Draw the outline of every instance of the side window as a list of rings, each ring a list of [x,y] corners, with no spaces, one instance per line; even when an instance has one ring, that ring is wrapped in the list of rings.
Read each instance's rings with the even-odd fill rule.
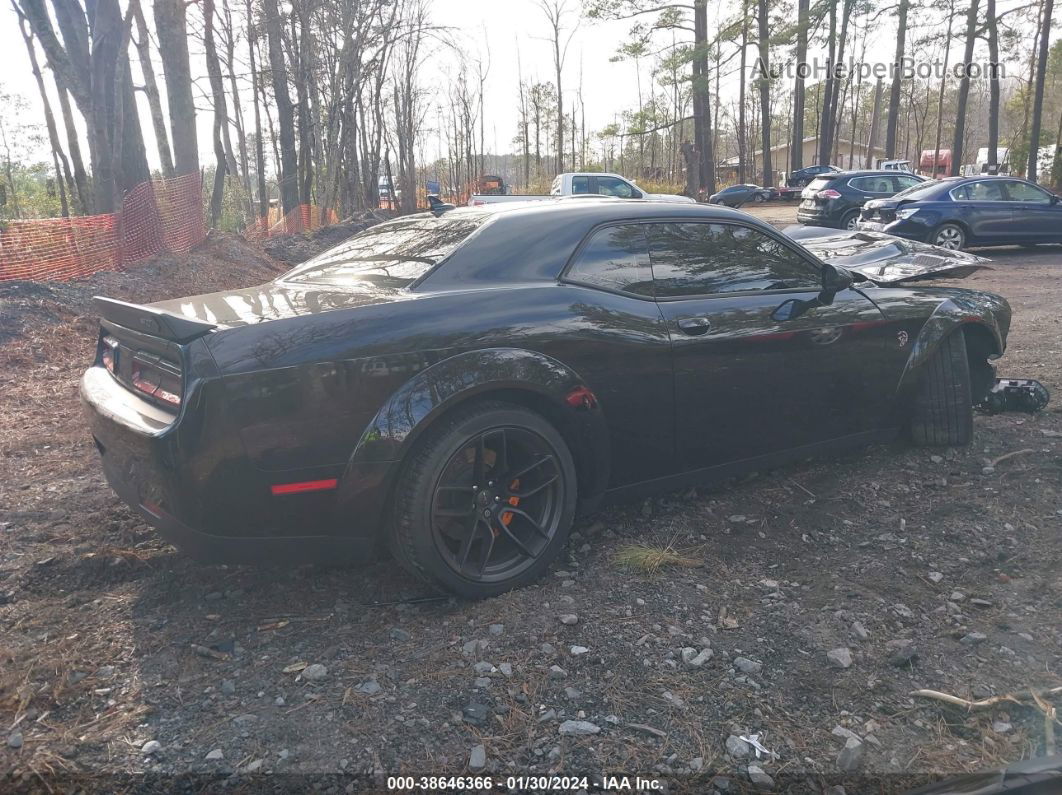
[[[629,224],[603,228],[594,233],[588,242],[581,250],[566,276],[568,280],[588,285],[646,296],[653,296],[653,280],[644,225]]]
[[[888,193],[890,194],[894,192],[892,177],[888,175],[872,176],[855,177],[850,180],[851,187],[857,190],[875,193]]]
[[[589,194],[589,177],[585,176],[574,176],[572,179],[572,194]]]
[[[624,181],[614,177],[597,177],[597,192],[602,195],[614,196],[622,198],[632,198],[632,187]]]
[[[1005,181],[1006,191],[1010,201],[1044,204],[1050,204],[1050,195],[1045,191],[1035,186],[1028,183],[1017,181]]]
[[[821,276],[817,269],[797,252],[758,230],[736,224],[720,223],[668,223],[650,225],[648,231],[652,265],[657,297],[695,296],[753,290],[804,288],[821,289]]]
[[[898,192],[922,183],[918,179],[907,176],[894,176],[893,179]]]
[[[1000,181],[990,181],[976,182],[964,187],[968,187],[968,196],[965,200],[974,201],[1004,201],[1004,197],[1002,191]]]

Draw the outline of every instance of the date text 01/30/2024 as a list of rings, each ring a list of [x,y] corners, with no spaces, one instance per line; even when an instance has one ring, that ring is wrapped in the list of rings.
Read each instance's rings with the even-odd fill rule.
[[[664,784],[659,780],[638,776],[606,775],[598,779],[585,776],[509,776],[495,780],[492,776],[397,776],[387,778],[387,790],[400,792],[409,791],[482,791],[495,789],[524,792],[531,791],[554,792],[587,790],[591,788],[601,791],[623,791],[646,792],[663,790]]]

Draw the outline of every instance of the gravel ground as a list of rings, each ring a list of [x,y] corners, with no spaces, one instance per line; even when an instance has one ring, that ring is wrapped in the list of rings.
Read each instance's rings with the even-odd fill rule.
[[[1036,415],[978,415],[974,445],[962,450],[927,451],[896,444],[765,472],[719,489],[678,492],[605,510],[578,526],[566,554],[539,584],[486,602],[458,602],[423,591],[386,558],[357,569],[210,567],[189,562],[122,506],[105,485],[77,406],[76,380],[91,354],[95,329],[85,302],[93,291],[142,300],[262,281],[279,267],[232,238],[220,238],[187,258],[75,285],[0,286],[0,421],[0,789],[11,792],[81,775],[89,788],[116,788],[110,775],[132,773],[129,789],[171,789],[182,775],[197,789],[212,781],[246,789],[385,784],[387,775],[638,774],[667,781],[672,791],[819,791],[843,782],[847,793],[897,791],[941,774],[978,769],[1045,753],[1045,717],[1030,705],[1007,702],[970,712],[911,694],[922,687],[976,700],[1059,684],[1062,596],[1062,403]],[[999,372],[1061,388],[1062,248],[986,251],[998,264],[961,284],[1003,293],[1016,310],[1010,348]],[[618,567],[614,556],[631,543],[673,549],[679,563],[652,573]]]

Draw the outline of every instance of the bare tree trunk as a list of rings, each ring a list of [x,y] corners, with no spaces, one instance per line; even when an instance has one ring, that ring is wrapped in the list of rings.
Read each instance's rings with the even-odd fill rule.
[[[151,58],[150,39],[145,18],[139,0],[130,0],[129,6],[133,14],[137,29],[137,37],[135,41],[144,80],[143,89],[148,101],[163,177],[174,177],[174,167],[165,120],[162,109],[161,98],[157,84]]]
[[[175,172],[179,175],[199,173],[198,145],[187,40],[186,5],[184,0],[153,0],[153,12],[163,66],[171,127]]]
[[[227,65],[230,89],[233,105],[233,115],[237,134],[239,153],[239,171],[242,177],[245,199],[248,210],[246,221],[255,216],[249,166],[246,137],[236,77],[235,42],[236,35],[231,11],[228,0],[223,0],[224,15],[223,20]]]
[[[1044,93],[1047,63],[1050,50],[1049,46],[1050,30],[1053,19],[1053,0],[1043,0],[1043,9],[1036,74],[1034,85],[1034,95],[1029,140],[1029,153],[1027,175],[1028,181],[1037,182],[1039,143],[1042,122]]]
[[[696,122],[694,132],[696,141],[695,146],[699,156],[700,174],[699,181],[708,195],[716,191],[715,146],[712,124],[711,101],[709,89],[707,25],[707,0],[695,0],[694,9],[695,13],[694,26],[695,52],[694,68],[695,76],[693,91],[696,104],[696,97],[700,98],[700,114],[695,103],[695,117],[699,115],[702,119],[698,135]]]
[[[282,207],[285,215],[295,209],[299,203],[298,168],[294,124],[294,111],[288,90],[287,71],[281,40],[281,21],[277,0],[263,0],[263,4],[274,95],[280,132],[279,138],[281,169],[279,181]]]
[[[73,172],[74,184],[76,188],[77,204],[81,213],[90,214],[93,210],[92,199],[88,183],[88,177],[81,153],[79,138],[73,117],[68,91],[56,77],[56,88],[63,120]]]
[[[312,204],[313,170],[312,166],[313,146],[313,134],[309,98],[310,88],[309,84],[310,76],[309,62],[312,45],[309,41],[309,27],[304,4],[296,2],[293,6],[294,13],[291,20],[291,43],[292,47],[291,60],[296,66],[296,86],[299,153],[298,157],[299,173],[299,199],[301,204]]]
[[[738,183],[745,183],[747,179],[746,120],[746,85],[747,63],[748,29],[748,0],[742,0],[742,22],[740,40],[740,52],[738,112],[737,136],[738,152]]]
[[[767,0],[758,0],[758,43],[761,73],[759,80],[762,164],[763,184],[766,188],[774,185],[771,152],[771,120],[769,68],[769,29],[768,6]]]
[[[882,80],[879,76],[875,85],[873,106],[865,164],[865,169],[872,169],[875,165],[875,151],[879,134],[880,108],[883,90],[883,85]]]
[[[973,54],[976,37],[976,28],[979,0],[971,0],[967,16],[965,47],[963,60],[964,68],[963,76],[960,80],[957,102],[956,118],[954,130],[950,176],[958,176],[960,170],[963,152],[967,108],[970,86],[969,69]]]
[[[834,76],[837,60],[837,0],[828,0],[829,6],[828,61],[828,72],[820,90],[821,106],[818,129],[818,154],[817,163],[822,164],[828,164],[830,157],[830,130],[832,129],[831,102],[832,95],[835,90],[835,80]]]
[[[820,142],[820,150],[821,162],[828,163],[835,144],[835,132],[838,126],[840,105],[838,101],[840,90],[836,77],[832,76],[827,79],[828,86],[823,108],[823,121]],[[831,73],[835,68],[834,63],[843,64],[849,24],[854,0],[843,0],[841,26],[834,53],[831,56]],[[836,1],[831,6],[831,41],[834,30],[836,13]]]
[[[998,166],[999,118],[1000,106],[999,55],[999,45],[998,22],[996,15],[996,0],[986,0],[986,20],[990,67],[989,86],[988,150],[987,156],[989,173],[998,173]]]
[[[224,195],[225,177],[229,170],[231,155],[223,142],[228,124],[227,104],[224,92],[223,80],[217,54],[214,31],[215,0],[203,0],[204,32],[205,55],[214,108],[213,137],[213,145],[216,163],[210,205],[210,227],[216,229],[221,216]]]
[[[565,0],[539,0],[539,5],[546,17],[551,30],[557,95],[556,114],[556,173],[564,172],[564,120],[562,74],[568,46],[575,31],[574,27],[566,40],[562,45],[562,35],[564,31],[564,16],[567,9]]]
[[[937,121],[933,165],[933,177],[939,177],[939,163],[943,118],[942,114],[946,82],[942,74],[939,90],[937,108]],[[948,12],[948,26],[944,54],[944,72],[946,73],[949,64],[950,46],[952,35],[952,24],[954,13],[954,0],[950,0]]]
[[[269,196],[266,183],[263,132],[261,121],[259,94],[261,89],[260,82],[260,76],[257,70],[251,0],[246,0],[247,26],[248,24],[247,38],[252,85],[255,135],[254,147],[255,151],[255,163],[258,193],[258,216],[263,219],[268,219],[269,201]]]
[[[27,49],[33,75],[41,98],[57,181],[59,187],[63,217],[69,216],[69,207],[67,199],[67,186],[69,186],[72,196],[74,192],[74,185],[67,159],[62,146],[38,61],[31,31],[27,20],[17,5],[13,2],[14,9],[19,18],[20,29]]]
[[[809,14],[809,0],[798,0],[798,18],[796,36],[796,53],[797,73],[794,79],[792,137],[790,149],[790,163],[788,169],[790,173],[803,168],[803,151],[805,100],[805,80],[802,68],[807,59]]]
[[[898,10],[898,27],[892,79],[890,90],[885,149],[887,158],[892,159],[896,157],[896,143],[898,119],[900,111],[901,89],[901,73],[900,68],[905,52],[907,28],[907,20],[910,0],[900,0]]]

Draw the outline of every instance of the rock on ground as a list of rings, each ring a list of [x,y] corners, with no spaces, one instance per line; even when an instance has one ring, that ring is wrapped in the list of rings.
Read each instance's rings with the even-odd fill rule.
[[[582,720],[566,720],[560,726],[558,732],[563,735],[592,735],[600,732],[600,727],[591,722]]]
[[[830,664],[835,667],[841,669],[847,669],[852,665],[853,659],[850,650],[845,647],[841,647],[828,651],[826,657]]]
[[[469,757],[469,768],[475,771],[482,770],[486,765],[487,759],[485,745],[479,744],[472,747]]]

